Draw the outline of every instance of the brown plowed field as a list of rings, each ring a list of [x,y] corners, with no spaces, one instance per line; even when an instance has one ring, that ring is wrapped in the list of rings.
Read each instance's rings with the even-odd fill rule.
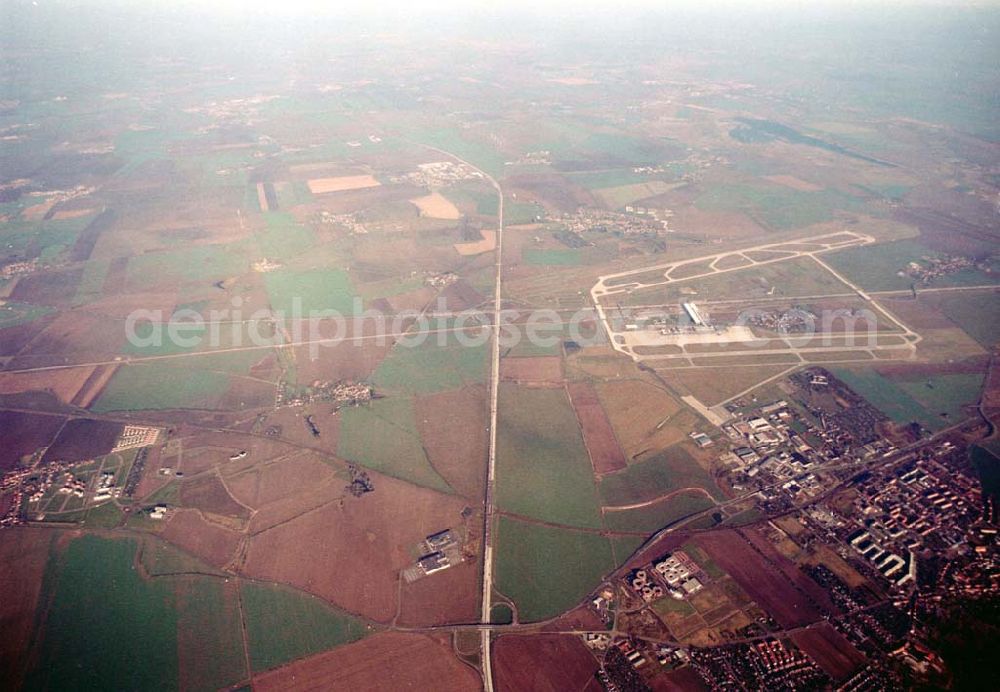
[[[534,357],[509,357],[501,359],[500,368],[500,375],[503,380],[528,384],[535,383],[560,383],[563,378],[561,358],[557,356],[538,356]]]
[[[68,270],[43,272],[24,276],[17,282],[11,297],[15,300],[34,304],[61,307],[69,306],[75,295],[76,289],[84,268],[80,266]]]
[[[866,657],[826,621],[814,627],[792,633],[790,638],[799,648],[815,661],[820,668],[836,682],[842,682],[867,662]]]
[[[385,345],[379,345],[374,338],[362,341],[345,341],[338,343],[326,343],[312,346],[306,345],[298,346],[294,348],[297,380],[300,384],[309,385],[315,380],[334,381],[343,379],[360,380],[370,376],[386,356],[391,348],[391,340],[387,339]],[[317,332],[322,338],[336,336],[336,331],[334,327],[323,324],[317,326]],[[370,326],[365,333],[373,333]]]
[[[75,419],[67,422],[43,457],[43,462],[58,461],[77,462],[109,454],[124,427],[121,423],[88,419]]]
[[[62,403],[70,403],[89,379],[96,368],[83,367],[48,371],[17,373],[19,372],[0,372],[0,394],[13,394],[32,391],[51,391]]]
[[[398,624],[405,626],[423,626],[475,622],[480,616],[479,602],[481,593],[478,562],[474,559],[410,583],[403,582],[401,589],[401,604]]]
[[[648,684],[654,692],[695,692],[706,691],[710,689],[702,678],[690,666],[671,671],[656,677]]]
[[[581,206],[594,206],[595,201],[592,195],[585,189],[573,183],[564,176],[552,174],[527,174],[509,177],[505,181],[505,189],[516,189],[525,198],[534,200],[548,208],[560,212],[574,212]]]
[[[251,462],[252,452],[247,458],[247,463],[257,463],[257,467],[251,471],[228,475],[232,471],[238,470],[239,466],[221,469],[225,475],[227,488],[239,502],[258,509],[282,500],[293,499],[309,487],[319,487],[340,482],[334,469],[321,461],[309,452],[298,452],[278,463],[259,464],[259,458]]]
[[[192,434],[186,434],[189,429],[185,429],[176,437],[183,437],[184,460],[182,469],[188,476],[218,464],[228,469],[241,468],[234,462],[228,460],[230,456],[242,450],[248,451],[248,456],[242,461],[248,464],[274,458],[294,449],[277,440],[258,437],[251,438],[239,433],[208,431],[199,431]]]
[[[482,294],[464,279],[462,279],[444,289],[440,295],[444,302],[444,309],[450,311],[460,311],[474,308],[482,303],[485,300]]]
[[[786,576],[766,562],[736,531],[725,530],[699,534],[695,539],[696,544],[708,553],[711,558],[724,570],[732,576],[741,587],[783,627],[789,628],[805,626],[822,618],[821,612],[791,584]]]
[[[445,642],[425,635],[395,632],[383,632],[354,643],[298,661],[256,677],[253,688],[259,692],[285,692],[329,690],[349,690],[356,692],[391,690],[432,690],[436,692],[475,692],[481,689],[481,678],[475,671],[460,662]]]
[[[0,444],[0,470],[7,470],[15,467],[22,456],[32,453],[39,448],[50,444],[65,422],[65,417],[6,411],[0,411],[0,430],[3,436],[3,444]]]
[[[161,466],[169,466],[175,461],[176,457],[164,458],[162,454],[163,449],[162,445],[149,448],[147,459],[143,467],[142,476],[134,494],[134,498],[144,498],[162,487],[172,480],[173,476],[164,476],[159,473]]]
[[[413,311],[411,310],[422,311],[434,298],[437,292],[433,289],[425,286],[414,290],[397,294],[387,298],[390,306],[393,312]],[[432,308],[437,309],[436,304]]]
[[[588,382],[574,382],[567,385],[568,392],[582,430],[584,439],[595,473],[602,474],[626,468],[626,461],[609,420],[592,385]]]
[[[227,516],[247,518],[250,512],[246,507],[236,502],[226,489],[221,480],[216,475],[209,475],[182,484],[180,494],[181,501],[184,506],[199,509],[205,512]]]
[[[81,408],[87,408],[101,393],[116,372],[119,366],[117,365],[103,365],[95,367],[90,375],[77,392],[70,403]]]
[[[989,363],[989,355],[982,355],[955,362],[923,363],[901,363],[880,365],[876,367],[878,373],[889,378],[906,379],[913,379],[951,374],[976,374],[983,373],[987,370]]]
[[[57,314],[51,313],[32,321],[5,328],[0,330],[0,355],[10,356],[16,354],[28,344],[34,337],[40,333],[52,322],[56,319]]]
[[[175,512],[164,528],[162,535],[165,539],[216,567],[223,567],[232,559],[240,540],[240,534],[217,525],[205,521],[197,510],[181,509]]]
[[[833,614],[839,612],[827,591],[801,571],[796,564],[779,551],[775,545],[759,530],[751,528],[740,530],[742,535],[763,557],[766,561],[785,575],[789,582],[794,584],[817,606],[824,611]]]
[[[22,355],[14,359],[11,369],[49,364],[61,364],[65,362],[65,356],[69,356],[78,363],[92,359],[108,360],[109,354],[118,353],[125,340],[125,330],[114,325],[110,326],[106,318],[77,312],[64,312],[59,315],[46,329],[35,337]]]
[[[128,257],[117,257],[110,261],[109,269],[102,286],[102,295],[108,296],[112,296],[121,292],[125,289],[127,274]]]
[[[604,409],[609,417],[623,452],[630,459],[646,451],[662,448],[684,439],[689,429],[682,429],[670,424],[662,424],[666,419],[673,420],[685,414],[680,404],[664,390],[641,380],[621,380],[600,383],[597,388]]]
[[[36,606],[40,594],[51,541],[58,535],[49,530],[20,527],[0,531],[0,582],[3,586],[3,597],[0,601],[0,621],[4,632],[0,639],[0,679],[8,681],[3,686],[17,690],[27,656],[36,614]]]
[[[415,398],[415,407],[418,429],[425,449],[431,464],[450,486],[467,498],[481,498],[485,472],[486,457],[488,449],[486,392],[480,385]]]
[[[275,385],[270,382],[266,382],[244,377],[232,377],[230,381],[230,386],[219,403],[219,408],[236,411],[247,409],[271,408],[275,400]]]
[[[500,692],[562,692],[568,690],[582,690],[594,676],[598,668],[597,662],[578,637],[562,635],[536,635],[526,636],[508,635],[499,637],[493,647],[493,666],[496,689]]]
[[[581,605],[569,611],[554,621],[542,627],[542,631],[586,630],[597,631],[605,628],[605,624],[588,605]]]
[[[389,622],[396,613],[398,570],[413,564],[415,547],[429,534],[461,524],[461,514],[465,501],[372,473],[375,491],[358,498],[347,497],[342,501],[334,501],[290,519],[252,537],[245,569],[250,576],[287,583],[312,593],[346,609],[382,622]]]

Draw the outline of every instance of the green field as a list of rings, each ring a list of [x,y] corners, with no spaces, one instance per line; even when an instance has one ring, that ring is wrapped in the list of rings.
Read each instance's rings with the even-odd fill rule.
[[[527,203],[507,202],[504,206],[504,221],[505,227],[526,224],[531,224],[536,222],[539,216],[544,218],[545,212],[544,208],[534,203]]]
[[[93,215],[72,219],[58,220],[26,221],[16,220],[1,225],[3,236],[3,245],[0,249],[0,259],[7,258],[21,260],[37,257],[43,265],[55,260],[75,243],[78,235],[94,219]]]
[[[505,157],[492,147],[483,142],[474,141],[464,138],[460,131],[456,129],[426,129],[409,132],[409,138],[429,146],[446,151],[465,160],[478,167],[495,177],[503,176]]]
[[[257,242],[262,256],[272,261],[285,262],[305,252],[314,245],[315,240],[313,232],[299,223],[289,214],[285,212],[268,212],[263,215],[267,226],[256,234]]]
[[[142,362],[121,366],[91,409],[96,412],[135,410],[157,410],[179,408],[214,408],[229,389],[230,374],[242,374],[268,353],[265,349],[218,354],[194,355],[188,357]]]
[[[630,465],[625,469],[603,477],[600,483],[600,492],[605,504],[609,506],[622,506],[652,500],[675,490],[696,487],[703,488],[720,502],[724,497],[708,472],[704,470],[690,454],[678,446],[672,446],[645,460]]]
[[[124,516],[123,511],[113,502],[109,501],[95,507],[90,508],[87,512],[84,522],[87,528],[113,528],[119,524]]]
[[[180,666],[184,665],[184,678],[200,689],[212,689],[236,683],[245,677],[238,619],[234,602],[226,597],[223,580],[207,577],[142,579],[132,566],[137,544],[133,539],[111,540],[86,535],[71,542],[61,554],[52,556],[47,571],[42,602],[51,604],[39,612],[41,642],[26,681],[26,689],[116,689],[171,690],[180,687]]]
[[[126,270],[127,284],[130,290],[146,290],[151,276],[159,283],[178,281],[204,282],[223,279],[243,274],[249,270],[250,260],[245,254],[245,248],[236,243],[229,245],[187,245],[180,249],[136,255],[130,258]]]
[[[291,661],[360,639],[368,634],[368,628],[363,622],[343,612],[333,609],[317,598],[279,586],[266,586],[254,583],[244,583],[241,588],[246,618],[251,664],[255,672],[272,668]]]
[[[581,263],[581,252],[576,249],[525,249],[522,254],[525,263],[531,265],[562,266],[574,266]]]
[[[417,346],[409,346],[404,343],[397,344],[386,359],[378,366],[373,375],[374,384],[381,391],[405,394],[426,394],[460,388],[466,385],[484,381],[486,376],[488,353],[486,345],[476,346],[463,346],[457,343],[453,335],[445,335],[448,339],[446,347],[437,345],[438,334],[428,334],[425,342]]]
[[[915,280],[907,275],[898,275],[912,262],[920,263],[922,257],[937,257],[941,254],[931,250],[916,240],[908,239],[876,245],[846,249],[823,255],[824,260],[850,280],[865,289],[874,291],[889,290],[908,290]],[[1000,266],[996,266],[991,275],[975,270],[964,270],[934,279],[932,286],[937,287],[1000,284],[1000,276],[996,271]]]
[[[670,596],[666,596],[652,604],[652,609],[658,614],[664,615],[670,613],[684,616],[693,614],[696,612],[694,608],[688,601],[676,599]]]
[[[576,418],[565,392],[561,389],[532,389],[510,385],[500,388],[497,449],[497,505],[505,511],[550,522],[574,526],[602,528],[592,469]]]
[[[914,399],[930,414],[941,418],[941,414],[946,415],[938,425],[943,428],[967,418],[961,407],[978,402],[984,376],[980,374],[950,374],[912,380],[899,380],[895,383]]]
[[[142,548],[141,560],[145,570],[150,576],[160,576],[196,573],[208,575],[225,576],[224,573],[193,556],[175,549],[171,545],[152,535],[147,535]],[[133,513],[133,519],[141,513]]]
[[[349,316],[354,314],[354,292],[348,274],[339,270],[308,270],[300,271],[282,268],[264,274],[265,285],[272,310],[281,311],[288,319],[294,316],[308,317],[312,311],[335,311],[341,315]]]
[[[624,564],[631,555],[647,540],[642,536],[623,535],[612,536],[611,541],[617,567]]]
[[[204,353],[220,349],[281,343],[281,337],[269,323],[217,324],[207,324],[211,313],[206,311],[204,302],[177,305],[177,309],[162,322],[137,321],[133,328],[135,340],[130,336],[122,346],[121,353],[136,356],[153,356]],[[192,311],[201,318],[201,322],[193,321],[191,314],[185,311]],[[255,359],[261,359],[267,350],[262,348]]]
[[[190,686],[197,689],[214,690],[226,687],[247,677],[247,673],[242,640],[243,635],[235,584],[219,578],[203,577],[174,577],[170,579],[176,594],[179,645],[183,687]]]
[[[660,139],[646,138],[620,132],[590,132],[585,138],[579,138],[578,133],[583,123],[576,123],[577,132],[573,134],[572,141],[562,146],[551,146],[556,158],[555,167],[560,170],[586,170],[598,167],[602,169],[661,164],[681,155],[682,149],[675,143]]]
[[[0,328],[5,328],[32,321],[52,312],[54,310],[48,307],[23,303],[7,301],[0,306]]]
[[[966,417],[961,410],[961,406],[977,402],[983,375],[938,375],[917,380],[891,380],[872,370],[835,368],[831,371],[855,391],[897,423],[902,424],[916,422],[932,432],[940,430],[961,421]]]
[[[499,603],[492,606],[490,614],[490,622],[496,624],[510,624],[513,620],[513,613],[510,607],[505,603]]]
[[[587,172],[574,172],[566,176],[574,183],[590,190],[617,187],[650,181],[650,176],[639,173],[634,173],[632,169],[628,169]]]
[[[517,606],[519,621],[526,622],[552,617],[572,607],[598,585],[605,574],[614,568],[609,541],[600,535],[531,524],[501,516],[498,529],[497,544],[496,586],[499,591],[513,600]]]
[[[650,181],[594,190],[595,196],[608,206],[614,209],[618,209],[642,200],[662,194],[682,185],[683,183],[670,184],[659,180]]]
[[[621,302],[629,304],[672,302],[685,299],[682,289],[695,289],[697,295],[719,299],[759,297],[771,295],[793,297],[851,293],[851,289],[809,257],[798,257],[770,264],[688,280],[681,280],[669,285],[633,291]]]
[[[995,454],[996,448],[992,451],[986,447],[974,446],[970,450],[970,460],[979,477],[984,495],[1000,496],[1000,458]]]
[[[832,220],[839,210],[861,211],[865,204],[859,199],[834,190],[825,190],[813,192],[800,191],[776,185],[723,184],[713,187],[695,202],[698,208],[708,211],[742,212],[776,230],[788,230]]]
[[[78,306],[97,300],[102,296],[102,290],[110,265],[110,260],[99,259],[87,261],[75,294],[73,305]]]
[[[275,189],[279,202],[279,206],[284,209],[311,202],[314,198],[305,181],[293,181],[295,182],[279,183],[275,184]]]
[[[383,399],[377,399],[363,406],[351,407],[342,410],[338,448],[338,456],[382,473],[426,487],[448,493],[453,491],[431,465],[424,451],[417,427],[412,399],[391,397]]]
[[[1000,339],[1000,293],[992,292],[960,292],[941,297],[940,308],[947,317],[965,331],[984,347],[990,350]]]
[[[605,512],[605,520],[609,530],[628,531],[645,531],[651,533],[689,515],[712,507],[716,504],[700,492],[691,491],[686,493],[681,493],[661,502],[645,507],[625,511]]]

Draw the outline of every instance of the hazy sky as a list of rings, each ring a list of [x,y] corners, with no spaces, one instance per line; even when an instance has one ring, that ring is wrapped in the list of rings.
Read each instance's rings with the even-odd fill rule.
[[[809,13],[835,11],[839,12],[869,8],[897,9],[915,6],[962,6],[967,7],[1000,6],[1000,0],[624,0],[504,0],[500,2],[493,0],[277,0],[174,0],[171,5],[195,8],[233,11],[243,13],[345,14],[381,12],[413,15],[444,12],[467,13],[496,13],[502,11],[529,11],[533,13],[566,13],[574,15],[593,11],[616,12],[696,10],[700,11],[727,10],[782,11],[787,10],[804,11]],[[71,0],[67,4],[131,5],[136,6],[147,5],[147,0]],[[27,0],[36,5],[49,4],[61,0]]]

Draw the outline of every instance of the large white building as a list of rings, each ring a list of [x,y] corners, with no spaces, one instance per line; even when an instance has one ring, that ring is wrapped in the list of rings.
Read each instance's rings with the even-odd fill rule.
[[[682,304],[684,310],[695,326],[706,326],[706,322],[697,307],[693,302],[686,302]]]

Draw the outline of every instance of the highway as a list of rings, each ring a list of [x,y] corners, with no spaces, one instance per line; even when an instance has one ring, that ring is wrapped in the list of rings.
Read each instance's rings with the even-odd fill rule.
[[[473,164],[445,150],[427,146],[426,148],[439,152],[479,172],[496,190],[498,198],[497,227],[495,255],[495,284],[494,291],[491,347],[489,441],[484,494],[483,566],[480,622],[481,646],[481,667],[484,691],[490,692],[494,691],[491,654],[491,631],[489,627],[492,605],[494,505],[494,488],[495,484],[498,399],[500,372],[500,352],[502,256],[504,205],[504,196],[500,184],[490,175]]]
[[[496,459],[498,396],[500,373],[500,328],[503,224],[504,202],[503,192],[497,181],[483,173],[495,188],[498,195],[498,216],[494,298],[493,337],[491,347],[489,447],[484,498],[483,574],[482,581],[481,622],[486,625],[490,622],[492,602],[493,556],[493,512]],[[491,660],[491,632],[487,629],[481,629],[481,657],[484,688],[487,692],[493,692],[493,682]]]

